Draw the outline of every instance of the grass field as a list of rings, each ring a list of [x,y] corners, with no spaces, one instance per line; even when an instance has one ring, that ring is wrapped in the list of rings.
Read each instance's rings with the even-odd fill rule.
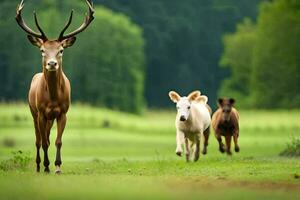
[[[175,156],[175,130],[174,125],[175,111],[150,111],[141,116],[127,114],[80,105],[73,105],[69,111],[67,127],[64,133],[62,150],[63,174],[59,175],[54,174],[55,140],[56,126],[52,128],[51,139],[52,143],[50,147],[51,174],[35,173],[35,165],[34,160],[35,150],[34,131],[31,117],[27,106],[23,104],[0,104],[0,162],[10,164],[8,160],[12,158],[12,152],[20,150],[31,157],[28,165],[21,167],[14,167],[15,163],[11,162],[12,167],[5,170],[0,170],[0,199],[130,199],[134,198],[149,199],[212,199],[220,198],[225,199],[297,199],[300,195],[300,164],[299,158],[287,158],[278,156],[292,137],[300,137],[300,111],[241,111],[241,125],[240,142],[241,152],[230,157],[219,153],[217,143],[212,133],[209,142],[208,155],[201,156],[197,163],[185,163],[185,159]]]

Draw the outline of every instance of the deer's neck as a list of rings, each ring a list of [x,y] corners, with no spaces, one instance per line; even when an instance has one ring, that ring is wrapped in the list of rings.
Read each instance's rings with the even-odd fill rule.
[[[44,69],[43,73],[45,78],[47,87],[47,91],[49,94],[51,100],[54,101],[58,99],[59,93],[62,88],[63,90],[64,81],[63,76],[63,72],[61,68],[60,68],[56,71],[52,71],[50,72]]]
[[[193,120],[193,110],[191,109],[188,119],[186,121],[187,124],[192,124]]]

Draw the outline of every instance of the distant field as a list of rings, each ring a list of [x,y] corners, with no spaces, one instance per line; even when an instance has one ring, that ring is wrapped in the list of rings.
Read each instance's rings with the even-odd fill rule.
[[[132,115],[108,110],[81,105],[72,105],[68,115],[67,127],[64,133],[62,150],[63,174],[59,176],[54,174],[54,164],[56,127],[53,127],[51,135],[50,157],[52,174],[36,173],[34,159],[35,151],[34,130],[29,110],[25,104],[0,104],[0,162],[5,162],[12,157],[12,151],[20,150],[30,155],[31,161],[24,169],[13,169],[6,171],[0,170],[0,198],[7,199],[97,199],[103,198],[114,199],[131,199],[136,196],[145,199],[213,199],[217,198],[230,199],[295,199],[300,196],[300,165],[300,158],[284,158],[278,156],[292,136],[300,138],[300,111],[241,111],[240,153],[229,157],[218,152],[217,142],[212,132],[209,142],[208,155],[202,156],[197,163],[185,163],[184,158],[180,158],[175,155],[175,130],[174,125],[175,111],[149,111],[141,116]]]

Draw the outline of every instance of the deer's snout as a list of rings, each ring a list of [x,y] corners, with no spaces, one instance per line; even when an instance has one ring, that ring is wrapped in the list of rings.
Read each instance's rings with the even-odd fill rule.
[[[57,63],[56,61],[49,61],[48,64],[48,66],[52,67],[56,67]]]
[[[46,69],[49,71],[56,71],[58,69],[58,65],[57,61],[53,60],[50,60],[47,64]]]
[[[181,117],[180,115],[180,121],[186,121],[186,117],[182,115]]]

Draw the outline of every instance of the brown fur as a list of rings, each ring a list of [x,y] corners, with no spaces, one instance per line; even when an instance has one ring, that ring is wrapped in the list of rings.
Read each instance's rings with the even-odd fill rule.
[[[41,158],[40,160],[39,150],[42,145],[44,152],[44,163],[45,171],[49,173],[49,167],[48,148],[50,144],[49,136],[53,123],[56,118],[57,122],[57,136],[55,144],[57,148],[57,151],[55,164],[58,168],[57,174],[60,172],[61,158],[60,151],[62,144],[62,137],[63,133],[66,123],[66,115],[70,105],[70,94],[71,90],[69,81],[63,72],[61,64],[61,59],[58,59],[59,70],[55,71],[47,71],[45,61],[43,64],[43,72],[37,74],[33,77],[28,97],[30,109],[34,120],[35,133],[36,137],[36,143],[37,153],[36,157],[37,171],[40,171],[40,166]],[[56,46],[60,46],[54,42],[47,42],[42,46],[48,50]]]
[[[36,147],[37,151],[36,158],[37,171],[40,172],[40,164],[41,160],[39,151],[41,146],[42,146],[44,153],[44,162],[45,172],[50,172],[49,167],[48,148],[50,144],[50,131],[55,119],[57,122],[57,135],[55,144],[57,149],[55,163],[56,169],[56,173],[60,173],[61,159],[62,136],[67,120],[66,115],[70,105],[70,91],[71,93],[70,82],[63,72],[62,63],[63,50],[73,45],[76,40],[76,35],[85,30],[94,19],[93,15],[94,13],[93,4],[91,0],[86,0],[89,11],[82,25],[74,31],[66,35],[63,35],[72,22],[73,11],[72,11],[68,22],[60,34],[58,40],[49,40],[39,25],[36,15],[34,12],[35,23],[40,33],[37,33],[26,25],[22,17],[22,12],[24,5],[24,0],[22,0],[17,9],[16,21],[23,30],[28,33],[28,38],[31,43],[39,48],[42,54],[43,62],[43,72],[35,75],[32,80],[28,96],[30,110],[33,117],[36,137]]]
[[[233,138],[235,146],[235,151],[238,153],[240,149],[238,144],[239,130],[239,115],[237,110],[233,107],[234,101],[234,99],[231,103],[230,99],[220,99],[219,102],[219,107],[212,117],[212,126],[215,132],[215,136],[219,143],[219,150],[223,153],[225,152],[224,145],[222,141],[221,135],[225,137],[226,145],[226,150],[227,154],[231,155],[231,140],[233,136]]]

